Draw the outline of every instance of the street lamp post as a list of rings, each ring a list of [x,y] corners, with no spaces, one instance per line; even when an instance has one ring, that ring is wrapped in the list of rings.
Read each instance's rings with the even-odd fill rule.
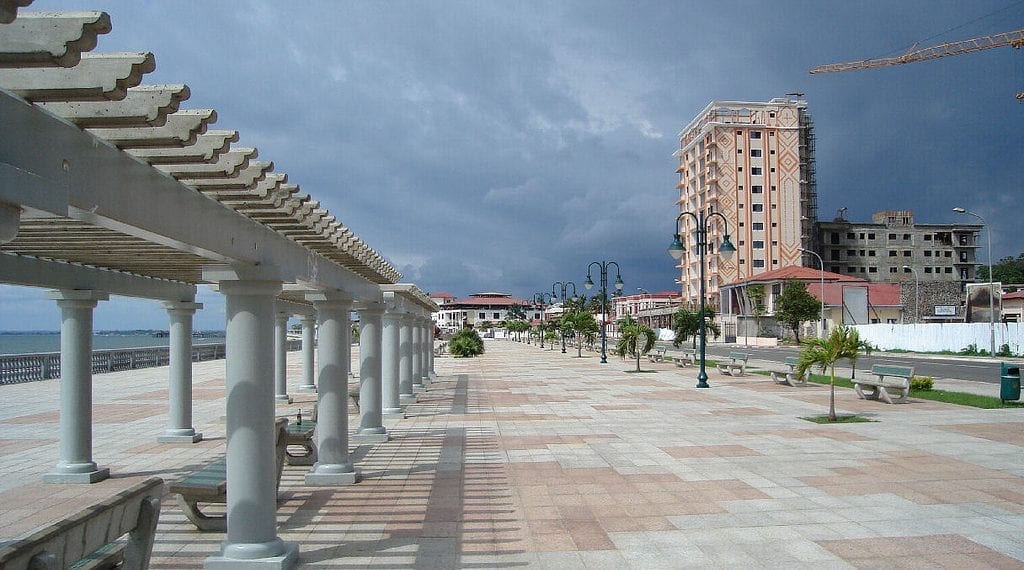
[[[593,261],[588,266],[588,271],[587,278],[584,285],[587,290],[592,289],[594,285],[591,274],[591,268],[596,264],[600,269],[600,289],[602,313],[601,330],[601,364],[607,364],[606,351],[607,340],[606,333],[606,324],[608,312],[608,299],[607,284],[608,270],[609,266],[614,265],[616,270],[616,279],[614,286],[617,292],[622,290],[624,286],[621,276],[619,265],[614,261]]]
[[[915,280],[915,317],[914,322],[918,323],[920,319],[920,286],[919,275],[915,268],[905,264],[902,269],[909,270],[914,274]]]
[[[702,210],[697,213],[687,211],[681,212],[677,218],[674,239],[667,252],[675,259],[680,260],[685,250],[681,237],[680,223],[685,215],[691,217],[697,225],[696,234],[699,257],[700,306],[699,323],[700,347],[700,368],[697,380],[697,388],[708,388],[707,375],[705,364],[706,349],[705,290],[705,254],[708,244],[708,224],[714,216],[720,217],[725,226],[725,231],[718,252],[722,258],[728,259],[736,250],[729,238],[728,227],[728,222],[724,215],[718,212],[707,214]]]
[[[825,308],[824,277],[824,269],[822,257],[816,252],[803,248],[799,248],[799,251],[810,254],[816,257],[819,261],[821,271],[819,276],[820,280],[821,306],[821,320],[819,328],[819,338],[825,338],[825,316],[824,312]]]
[[[562,315],[564,318],[567,288],[571,286],[572,290],[572,299],[576,299],[576,288],[574,282],[563,282],[557,281],[552,284],[552,296],[555,297],[556,291],[556,287],[560,289],[561,294],[560,298],[562,303]],[[566,350],[564,329],[560,326],[561,348],[561,352],[565,354]]]
[[[987,229],[988,250],[989,302],[990,338],[990,355],[995,356],[995,338],[994,315],[994,281],[992,261],[991,240],[991,228],[987,226],[985,219],[978,214],[961,207],[956,207],[952,210],[957,213],[970,215],[978,218]]]
[[[541,304],[541,323],[539,327],[540,344],[540,348],[544,349],[544,336],[545,332],[544,328],[545,320],[545,313],[543,308],[545,303],[545,297],[547,297],[549,305],[553,304],[554,295],[546,293],[536,293],[534,296],[534,302]]]

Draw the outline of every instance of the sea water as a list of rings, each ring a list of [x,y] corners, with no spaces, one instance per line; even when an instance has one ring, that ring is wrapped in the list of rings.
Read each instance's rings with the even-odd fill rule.
[[[53,353],[60,352],[60,336],[58,332],[0,332],[0,354]],[[168,346],[169,342],[166,332],[156,331],[103,331],[93,335],[93,350]],[[223,333],[203,333],[202,337],[193,339],[193,344],[224,343]]]

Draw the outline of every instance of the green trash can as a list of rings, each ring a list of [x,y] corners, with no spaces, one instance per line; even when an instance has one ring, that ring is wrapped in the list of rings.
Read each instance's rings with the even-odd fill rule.
[[[1001,381],[1000,398],[1002,401],[1019,400],[1021,396],[1021,379],[1019,366],[1001,363]]]

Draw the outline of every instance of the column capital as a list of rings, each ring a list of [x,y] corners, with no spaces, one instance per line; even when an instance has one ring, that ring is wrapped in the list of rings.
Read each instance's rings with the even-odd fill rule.
[[[163,301],[162,305],[168,312],[177,311],[189,314],[193,314],[204,307],[202,303],[179,301]]]
[[[355,305],[355,309],[359,314],[374,315],[381,315],[385,313],[386,309],[385,305],[383,303],[371,302],[360,302]]]
[[[221,293],[225,295],[252,296],[275,296],[281,293],[283,282],[279,281],[265,280],[226,280],[218,282],[218,287]]]
[[[109,296],[106,292],[90,290],[51,290],[45,292],[45,298],[58,301],[74,301],[83,302],[91,306],[95,306],[98,301],[103,301],[108,300]]]

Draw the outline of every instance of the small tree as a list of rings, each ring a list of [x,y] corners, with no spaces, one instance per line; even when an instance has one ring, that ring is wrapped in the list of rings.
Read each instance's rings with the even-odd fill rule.
[[[619,338],[617,343],[616,352],[623,358],[628,354],[635,356],[636,360],[636,371],[641,372],[640,359],[642,355],[647,353],[655,345],[656,337],[653,329],[633,319],[631,315],[627,315],[618,321]]]
[[[484,343],[477,331],[469,328],[464,328],[454,335],[449,344],[449,351],[453,356],[460,357],[471,357],[484,353]]]
[[[782,291],[776,302],[775,315],[778,321],[791,329],[794,333],[797,342],[800,343],[800,328],[803,323],[816,319],[820,314],[823,305],[806,290],[806,284],[798,281],[787,281]]]
[[[563,331],[574,333],[577,341],[578,357],[582,357],[582,345],[584,340],[593,338],[596,333],[600,328],[594,316],[588,311],[580,309],[572,309],[563,314],[561,322]]]
[[[692,312],[686,309],[679,309],[673,315],[672,324],[675,337],[672,344],[677,347],[688,338],[693,337],[693,347],[696,348],[696,340],[700,330],[700,312]],[[718,325],[714,320],[715,316],[714,310],[710,307],[705,307],[705,314],[707,318],[705,325],[706,331],[711,334],[716,338],[720,337],[721,331]]]
[[[837,421],[835,410],[835,396],[834,387],[836,363],[842,359],[847,359],[851,362],[851,366],[855,368],[857,357],[862,349],[870,354],[870,345],[859,339],[859,335],[856,330],[842,326],[834,328],[827,339],[810,339],[806,341],[805,347],[800,356],[795,373],[797,378],[802,378],[812,366],[819,366],[824,374],[827,369],[830,373],[830,394],[828,418],[832,422]]]
[[[755,324],[757,331],[759,337],[761,333],[760,322],[760,318],[766,315],[766,307],[764,302],[766,293],[764,284],[753,284],[746,287],[747,294],[751,300],[752,308],[752,312],[755,318]]]

